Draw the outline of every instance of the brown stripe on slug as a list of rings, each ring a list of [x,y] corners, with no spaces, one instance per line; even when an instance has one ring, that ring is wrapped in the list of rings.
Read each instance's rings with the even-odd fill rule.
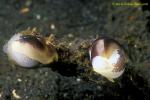
[[[37,37],[29,35],[23,35],[23,37],[22,35],[18,41],[20,41],[22,43],[28,43],[35,48],[41,50],[45,49],[45,45],[44,47],[45,43],[44,45],[44,39],[40,38],[42,37]]]
[[[92,59],[96,56],[102,56],[103,55],[105,51],[103,50],[105,49],[104,46],[104,41],[102,39],[98,40],[100,39],[96,39],[93,43],[91,49],[90,47],[91,51],[91,59]]]
[[[104,43],[105,49],[105,57],[108,58],[111,56],[114,51],[114,50],[122,48],[121,47],[121,46],[118,42],[114,40],[109,38],[105,38],[104,41],[105,45]]]
[[[91,55],[91,59],[94,58],[94,57],[100,55],[98,56],[102,56],[108,58],[109,58],[114,50],[117,48],[119,48],[120,44],[116,41],[112,39],[105,37],[101,37],[97,39],[93,42],[91,49],[90,47],[91,52],[92,50]],[[101,50],[103,51],[100,51]]]
[[[124,50],[120,44],[116,41],[112,39],[105,37],[101,37],[97,39],[93,42],[91,49],[90,47],[91,53],[91,59],[92,59],[96,56],[101,56],[106,58],[109,59],[112,55],[115,50],[119,50],[117,51],[120,56],[120,58],[119,58],[117,63],[112,65],[114,66],[113,72],[117,72],[123,70],[124,68],[123,64],[124,65],[126,61],[126,56]]]
[[[124,51],[122,50],[117,50],[117,51],[120,56],[117,62],[114,66],[113,72],[119,72],[123,70],[124,68],[124,66],[122,65],[124,65],[126,61],[126,57]]]

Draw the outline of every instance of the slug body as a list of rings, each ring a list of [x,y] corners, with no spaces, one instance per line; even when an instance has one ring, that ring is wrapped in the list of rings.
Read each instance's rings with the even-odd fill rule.
[[[48,64],[58,59],[58,56],[55,49],[54,49],[53,45],[49,44],[46,44],[46,41],[44,37],[36,36],[37,35],[26,34],[18,33],[11,37],[11,39],[4,45],[3,50],[8,56],[9,58],[17,64],[23,67],[31,67],[35,66],[40,63],[44,64]]]
[[[94,41],[89,51],[89,53],[91,61],[93,68],[94,71],[100,74],[105,77],[109,80],[113,82],[114,81],[113,79],[117,78],[123,74],[125,68],[124,65],[126,62],[126,57],[125,53],[123,49],[120,45],[119,43],[112,39],[106,38],[98,38],[98,39]]]

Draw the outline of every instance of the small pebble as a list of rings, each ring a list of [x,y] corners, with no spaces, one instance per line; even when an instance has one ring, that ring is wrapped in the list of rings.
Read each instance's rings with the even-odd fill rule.
[[[18,99],[22,99],[20,98],[22,97],[17,94],[15,88],[12,92],[14,98]]]
[[[18,82],[22,82],[22,81],[19,77],[17,80]]]
[[[36,17],[37,20],[40,20],[41,19],[41,15],[37,14]]]
[[[53,24],[51,24],[50,27],[53,31],[55,29],[55,25]]]
[[[70,38],[73,38],[75,36],[72,34],[68,34],[69,39]]]
[[[80,82],[82,80],[79,78],[77,78],[77,82]]]

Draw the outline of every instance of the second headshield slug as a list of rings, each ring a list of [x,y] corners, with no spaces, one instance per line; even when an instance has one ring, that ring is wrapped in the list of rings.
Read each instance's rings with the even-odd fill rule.
[[[95,40],[92,45],[89,51],[89,53],[91,61],[93,68],[94,71],[100,74],[105,77],[109,80],[113,82],[114,81],[113,79],[117,78],[122,75],[125,69],[125,66],[124,66],[126,62],[126,55],[124,50],[118,42],[112,39],[108,38],[99,38]]]
[[[35,34],[33,34],[35,30],[27,30],[16,34],[12,36],[10,40],[4,45],[3,50],[8,56],[10,60],[11,60],[17,64],[23,67],[31,67],[35,66],[40,63],[44,64],[48,64],[58,59],[58,56],[56,51],[54,47],[51,43],[49,43],[47,39],[39,35]]]

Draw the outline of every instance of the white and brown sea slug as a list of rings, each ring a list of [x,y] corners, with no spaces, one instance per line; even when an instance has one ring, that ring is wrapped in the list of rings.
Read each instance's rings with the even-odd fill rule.
[[[31,67],[35,66],[40,63],[44,64],[48,64],[58,59],[58,56],[56,51],[54,47],[51,43],[49,43],[47,39],[39,35],[33,34],[35,30],[27,30],[20,33],[14,34],[7,43],[3,46],[3,50],[8,56],[10,60],[23,67]]]
[[[93,70],[98,73],[105,77],[109,80],[113,82],[114,81],[113,79],[117,78],[122,75],[125,69],[125,66],[124,66],[126,62],[126,56],[125,52],[121,46],[118,42],[112,39],[108,38],[99,38],[97,39],[93,42],[91,47],[89,51],[89,53],[92,65],[93,66]]]

